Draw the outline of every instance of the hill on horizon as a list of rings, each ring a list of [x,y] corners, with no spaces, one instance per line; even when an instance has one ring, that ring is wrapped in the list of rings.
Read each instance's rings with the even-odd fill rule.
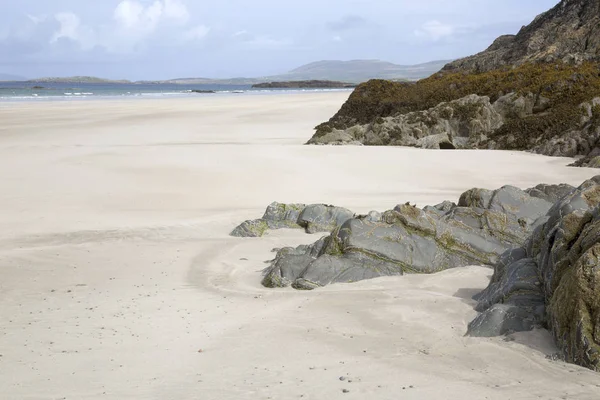
[[[379,60],[351,60],[347,61],[335,60],[323,60],[303,65],[283,74],[253,78],[214,79],[208,78],[182,78],[167,80],[162,82],[185,84],[217,83],[252,84],[268,82],[321,80],[346,82],[351,83],[361,83],[373,79],[402,80],[417,80],[428,77],[442,69],[450,60],[439,60],[413,65],[401,65]]]
[[[334,60],[324,60],[303,65],[286,73],[277,75],[251,78],[245,77],[240,77],[220,79],[197,77],[181,78],[162,80],[145,80],[134,82],[123,80],[117,80],[86,76],[58,77],[47,77],[32,79],[27,81],[41,83],[49,82],[74,83],[156,83],[185,84],[222,84],[247,85],[270,82],[322,80],[352,83],[361,83],[373,79],[402,80],[416,80],[428,77],[439,71],[450,61],[442,60],[413,65],[401,65],[379,60],[352,60],[348,61]],[[2,74],[0,74],[0,80],[2,80]]]
[[[352,60],[348,61],[332,60],[324,60],[307,64],[297,68],[281,76],[290,77],[297,79],[310,79],[333,80],[356,82],[363,82],[370,79],[407,80],[413,80],[425,78],[442,69],[450,60],[438,60],[420,64],[412,65],[400,65],[389,62],[378,60]]]

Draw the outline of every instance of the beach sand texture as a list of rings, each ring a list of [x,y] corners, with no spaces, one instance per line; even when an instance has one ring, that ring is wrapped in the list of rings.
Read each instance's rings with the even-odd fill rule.
[[[298,231],[277,231],[262,239],[240,239],[227,236],[240,221],[259,217],[271,201],[336,204],[360,212],[389,209],[408,200],[421,206],[459,198],[460,193],[473,187],[495,188],[508,184],[526,188],[542,182],[578,184],[598,171],[565,167],[569,160],[515,152],[469,151],[431,151],[403,148],[303,146],[317,124],[334,115],[349,93],[311,93],[165,100],[0,103],[0,399],[366,399],[600,399],[600,377],[591,371],[545,358],[556,351],[546,330],[516,334],[507,339],[464,338],[468,322],[476,315],[471,296],[486,286],[492,270],[475,266],[433,275],[386,278],[304,292],[261,287],[261,272],[272,248],[313,242],[318,238]]]

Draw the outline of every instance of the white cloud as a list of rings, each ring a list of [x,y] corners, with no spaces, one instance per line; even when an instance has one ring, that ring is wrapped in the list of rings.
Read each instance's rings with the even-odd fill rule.
[[[163,6],[165,17],[172,19],[177,20],[184,24],[188,22],[190,18],[190,15],[186,6],[181,1],[177,0],[164,0],[164,6]]]
[[[27,14],[27,18],[35,25],[37,25],[40,23],[44,22],[47,18],[45,15],[41,15],[39,16]]]
[[[61,39],[68,39],[79,44],[83,50],[89,50],[95,47],[99,43],[96,43],[96,34],[92,28],[81,23],[80,17],[71,12],[62,12],[54,15],[54,19],[59,23],[59,29],[55,31],[50,40],[50,44],[56,43]]]
[[[80,26],[80,20],[78,16],[73,13],[67,12],[55,14],[55,19],[59,22],[60,26],[59,30],[55,32],[50,41],[50,43],[55,43],[58,39],[65,38],[75,41],[79,40],[78,34],[78,30]]]
[[[128,30],[147,32],[153,32],[161,22],[170,20],[182,25],[186,25],[190,17],[186,6],[179,0],[157,0],[147,6],[136,0],[122,0],[117,6],[114,12],[113,16],[121,28]]]
[[[451,25],[442,23],[436,20],[432,20],[427,22],[421,26],[422,27],[414,32],[415,36],[425,38],[430,40],[437,41],[443,38],[450,37],[456,33],[456,28]]]
[[[190,40],[201,40],[205,38],[208,34],[210,32],[210,28],[203,25],[199,25],[187,31],[184,35],[185,39]]]
[[[332,39],[333,41],[338,42],[342,42],[343,40],[343,38],[342,37],[338,35],[339,36],[334,36]]]

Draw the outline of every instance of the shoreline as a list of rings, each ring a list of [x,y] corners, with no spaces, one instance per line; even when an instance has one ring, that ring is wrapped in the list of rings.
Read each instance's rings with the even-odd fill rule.
[[[65,95],[47,96],[0,96],[0,104],[9,103],[34,103],[57,102],[84,101],[108,101],[158,99],[187,99],[192,97],[197,98],[258,96],[281,95],[287,94],[291,95],[295,94],[328,93],[351,93],[353,89],[338,88],[308,89],[254,89],[250,88],[243,90],[218,90],[213,93],[195,93],[187,91],[160,93],[162,92],[150,93],[126,94],[105,96],[101,95],[86,94],[69,96]]]

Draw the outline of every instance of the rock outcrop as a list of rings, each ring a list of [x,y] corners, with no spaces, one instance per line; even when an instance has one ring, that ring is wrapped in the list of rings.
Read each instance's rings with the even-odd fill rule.
[[[351,144],[409,146],[434,149],[472,148],[471,142],[485,140],[489,134],[501,126],[504,121],[503,117],[490,102],[489,98],[475,95],[470,95],[461,99],[446,103],[442,103],[437,106],[425,111],[418,111],[378,119],[371,124],[357,125],[344,131],[335,129],[321,136],[315,136],[307,144]]]
[[[348,283],[371,278],[416,273],[430,273],[468,265],[487,265],[495,269],[489,287],[475,297],[480,315],[469,324],[468,334],[474,336],[497,336],[542,327],[550,329],[565,360],[600,372],[600,175],[575,188],[569,185],[539,185],[524,191],[508,185],[497,190],[473,189],[463,193],[457,203],[447,202],[419,209],[409,203],[383,213],[372,212],[367,215],[353,216],[331,206],[286,206],[275,203],[268,208],[263,220],[267,227],[303,227],[310,232],[333,229],[331,233],[312,244],[278,250],[275,258],[264,272],[263,285],[270,287],[292,287],[296,289],[309,290],[335,283]]]
[[[593,60],[600,60],[600,0],[563,0],[552,9],[540,15],[529,25],[522,28],[517,35],[505,35],[500,37],[486,50],[473,56],[451,62],[445,66],[443,70],[450,71],[456,70],[481,72],[489,71],[507,66],[511,67],[530,62],[577,62]]]
[[[507,186],[494,191],[474,189],[463,194],[457,204],[448,202],[422,209],[406,204],[381,214],[373,212],[368,215],[352,218],[339,225],[329,236],[321,239],[312,245],[281,249],[265,273],[263,284],[269,287],[292,286],[297,289],[312,289],[334,283],[351,282],[383,276],[401,275],[405,273],[434,273],[447,269],[470,265],[494,265],[505,251],[521,245],[537,225],[537,220],[549,210],[552,203],[511,186]]]
[[[469,334],[475,336],[494,336],[541,327],[548,327],[552,332],[565,360],[600,371],[600,176],[596,176],[569,193],[554,204],[523,246],[504,253],[497,264],[490,285],[476,297],[478,301],[477,310],[483,312],[469,326]]]
[[[306,233],[330,232],[338,226],[354,216],[354,213],[349,210],[339,207],[330,206],[321,204],[308,205],[302,204],[284,204],[275,202],[268,206],[262,218],[254,220],[249,220],[242,223],[231,232],[231,236],[240,237],[262,237],[268,230],[273,229],[291,228],[292,229],[305,229]]]
[[[576,166],[600,167],[600,108],[598,101],[600,97],[600,0],[563,0],[554,8],[538,17],[515,36],[501,36],[489,49],[477,55],[450,63],[439,73],[415,83],[403,83],[375,80],[359,85],[339,111],[328,121],[318,126],[309,144],[339,144],[394,145],[449,149],[456,148],[524,150],[552,156],[585,157]],[[443,111],[459,105],[467,105],[470,112],[463,116]]]

